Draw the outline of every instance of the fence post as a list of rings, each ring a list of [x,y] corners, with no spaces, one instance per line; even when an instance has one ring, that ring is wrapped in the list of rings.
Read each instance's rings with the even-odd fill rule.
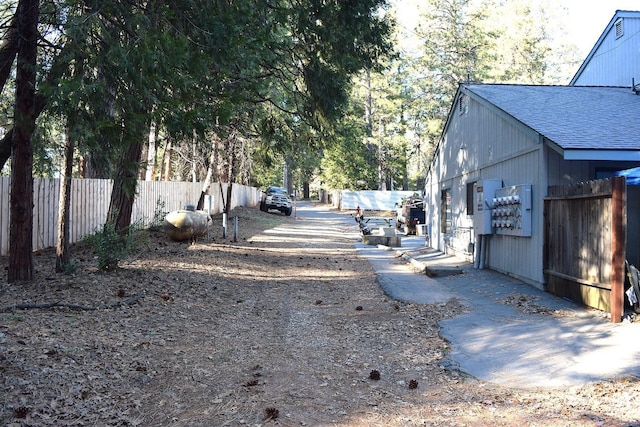
[[[222,216],[222,238],[226,238],[227,232],[226,234],[227,226],[227,214],[225,211]]]
[[[234,221],[233,238],[233,242],[237,242],[238,230],[238,216],[234,216]]]
[[[611,232],[612,256],[611,264],[612,268],[611,275],[611,289],[610,294],[611,316],[611,321],[615,323],[621,322],[622,318],[624,302],[625,264],[626,252],[626,177],[614,177],[612,180],[612,200],[611,204],[612,216]]]

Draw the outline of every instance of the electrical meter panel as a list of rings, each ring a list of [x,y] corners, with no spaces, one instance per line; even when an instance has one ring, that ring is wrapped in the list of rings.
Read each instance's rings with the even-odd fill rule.
[[[496,234],[527,237],[531,236],[532,215],[531,202],[531,185],[517,185],[503,188],[496,190],[495,196],[492,201],[492,225]]]
[[[474,215],[474,229],[476,234],[481,235],[493,234],[492,217],[492,202],[498,189],[502,188],[502,180],[496,179],[488,179],[486,180],[479,181],[475,184],[474,193],[474,204],[475,208]]]

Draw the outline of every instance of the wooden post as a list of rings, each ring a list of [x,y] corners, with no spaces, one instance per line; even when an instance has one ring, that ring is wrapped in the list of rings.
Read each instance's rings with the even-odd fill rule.
[[[228,213],[224,212],[222,218],[222,237],[225,238],[226,238],[227,234],[227,214]]]
[[[611,205],[612,213],[612,220],[611,229],[612,237],[611,241],[612,247],[612,261],[610,302],[611,310],[611,321],[615,323],[621,322],[622,318],[624,303],[624,292],[626,245],[626,177],[614,177],[612,180],[612,201]]]
[[[236,215],[234,218],[233,241],[233,242],[237,242],[238,230],[238,218]]]

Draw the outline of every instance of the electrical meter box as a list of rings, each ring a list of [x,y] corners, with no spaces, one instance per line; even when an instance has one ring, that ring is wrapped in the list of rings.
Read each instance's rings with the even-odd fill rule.
[[[498,179],[488,179],[486,180],[479,181],[475,184],[474,193],[474,230],[476,234],[480,235],[493,234],[492,211],[492,202],[498,189],[502,188],[502,180]]]
[[[515,186],[505,187],[497,190],[493,201],[492,218],[492,224],[496,234],[505,235],[527,237],[531,236],[532,217],[531,194],[531,185],[517,185]]]

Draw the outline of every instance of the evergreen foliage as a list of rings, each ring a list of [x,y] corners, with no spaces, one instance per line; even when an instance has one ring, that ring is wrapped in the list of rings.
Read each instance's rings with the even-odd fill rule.
[[[296,188],[322,174],[325,183],[341,182],[340,186],[375,188],[414,187],[438,139],[459,81],[543,83],[552,80],[559,67],[552,59],[552,30],[558,27],[548,0],[539,5],[529,0],[504,1],[429,0],[421,10],[420,28],[414,29],[423,42],[419,53],[393,55],[393,16],[384,0],[343,1],[283,0],[229,2],[225,0],[145,1],[42,0],[37,87],[41,114],[34,144],[34,172],[40,175],[57,174],[65,133],[73,133],[77,145],[75,175],[118,179],[125,195],[133,195],[141,167],[153,167],[162,160],[166,165],[150,175],[164,179],[203,179],[212,152],[218,150],[215,178],[259,185],[274,179],[291,180]],[[8,0],[1,8],[3,41],[10,45],[10,23],[18,0]],[[159,130],[155,158],[147,159],[146,143],[152,122]],[[12,79],[3,86],[1,105],[12,105]],[[11,130],[11,115],[0,111],[6,133]],[[240,134],[243,144],[226,143],[227,138]],[[362,90],[365,79],[372,85],[370,95]],[[0,164],[6,161],[2,150],[6,139],[0,141]],[[142,146],[123,157],[133,143]],[[367,112],[367,95],[372,97],[372,110]],[[68,116],[75,117],[73,129],[68,128]],[[281,176],[285,163],[290,176]],[[112,210],[126,212],[120,205]],[[563,46],[562,56],[571,50]]]

